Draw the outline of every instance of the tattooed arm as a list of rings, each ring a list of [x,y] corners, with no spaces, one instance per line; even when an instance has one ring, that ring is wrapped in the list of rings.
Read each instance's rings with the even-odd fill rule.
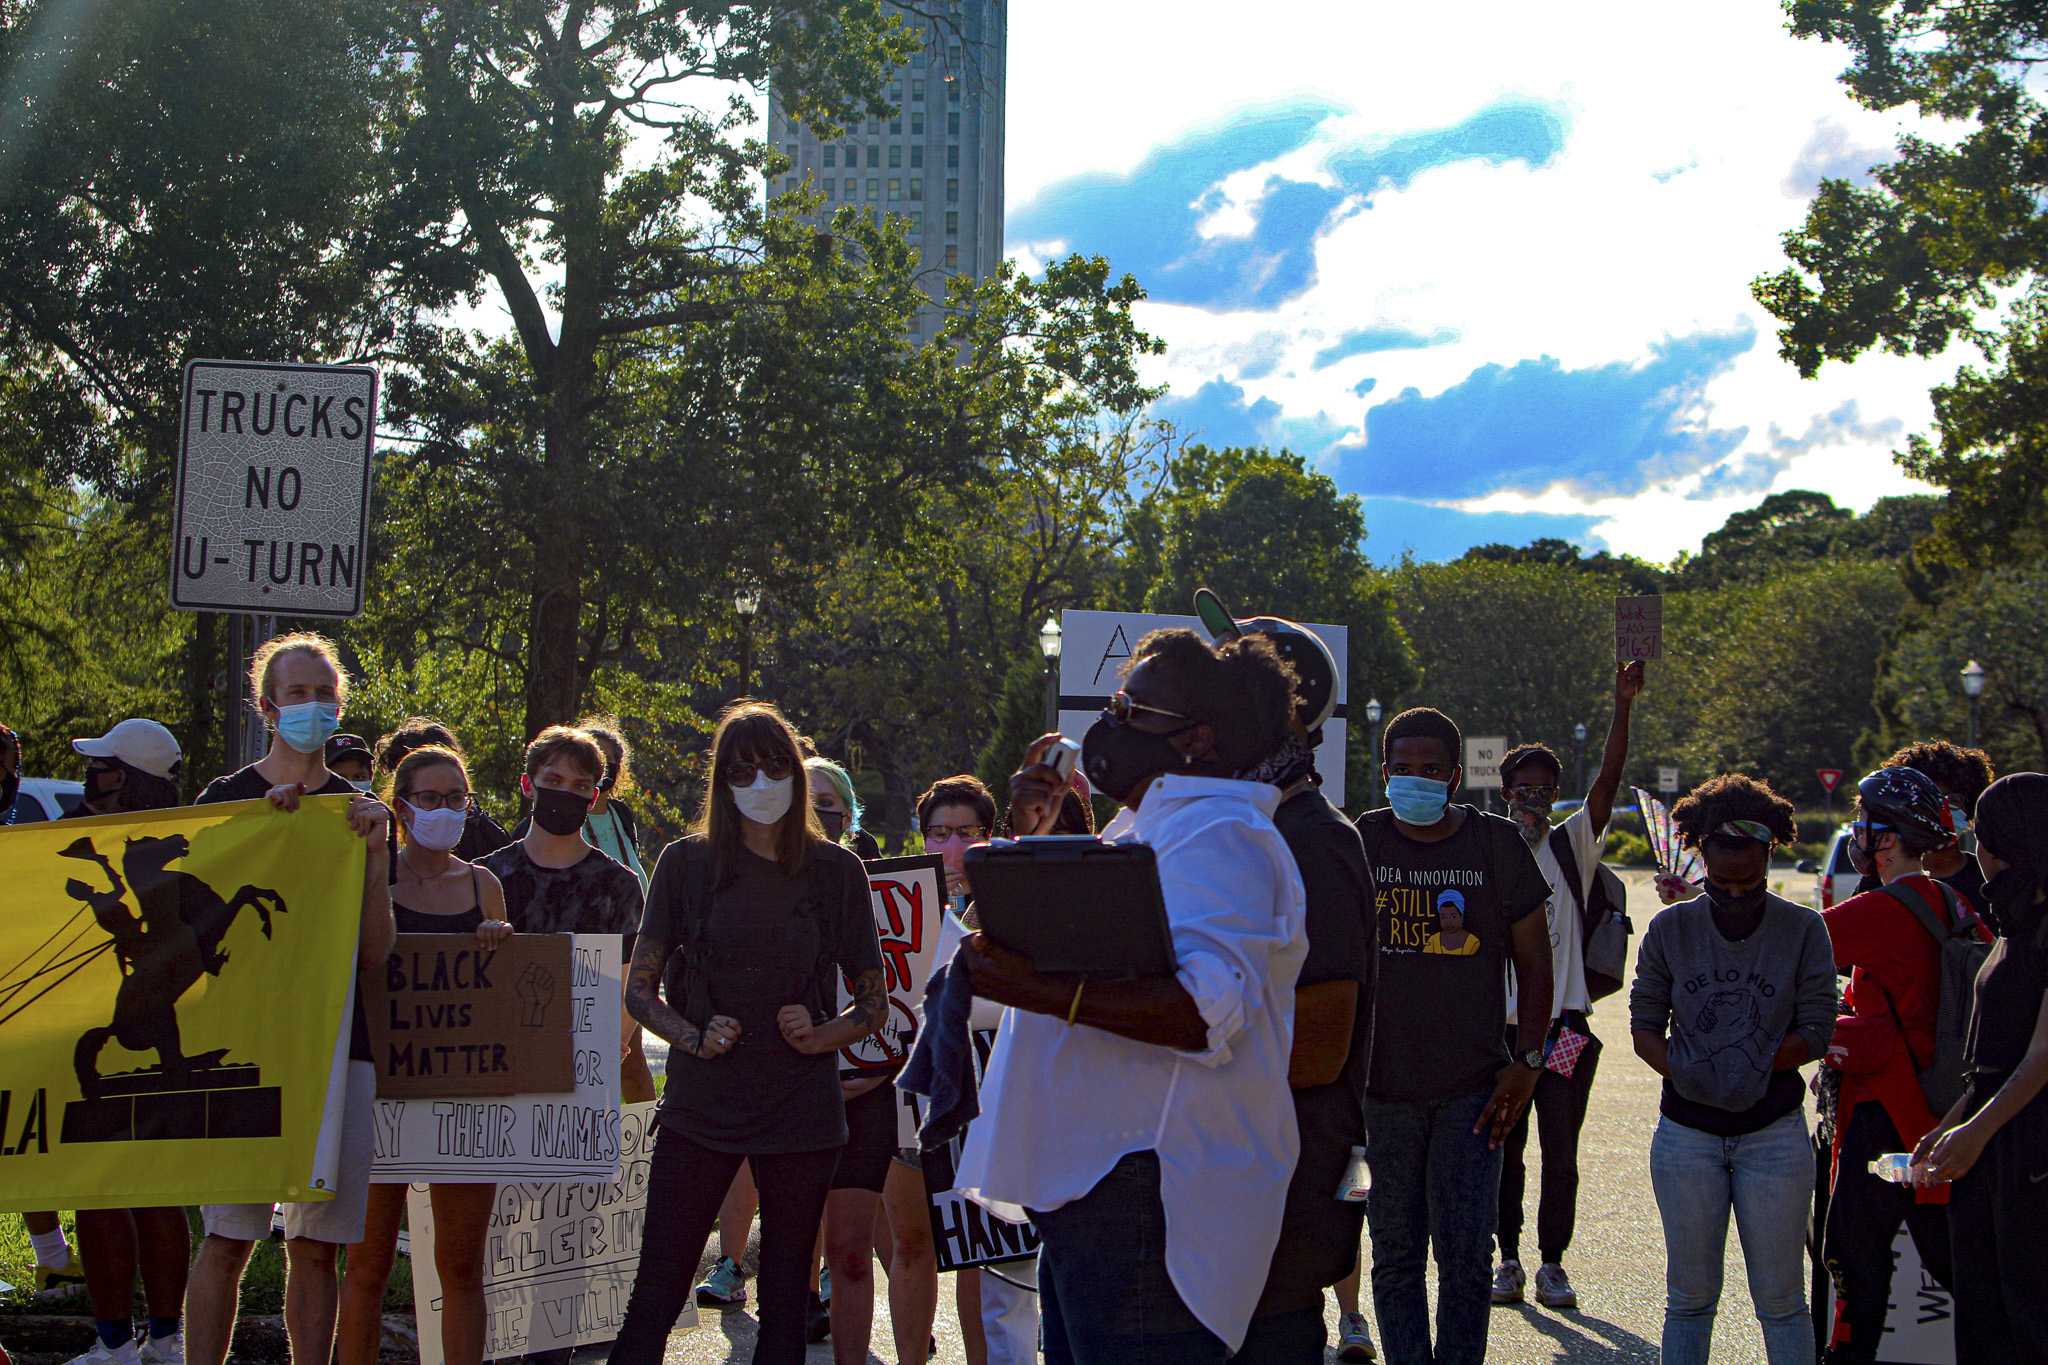
[[[625,989],[625,1006],[631,1017],[668,1042],[675,1049],[706,1060],[727,1054],[740,1033],[740,1024],[729,1016],[713,1015],[702,1030],[686,1020],[660,995],[661,976],[672,946],[664,938],[644,931],[637,936]]]
[[[778,1010],[777,1023],[786,1041],[799,1052],[809,1055],[832,1052],[852,1044],[881,1028],[887,1017],[887,999],[882,969],[861,970],[851,981],[853,1002],[845,1012],[821,1025],[813,1023],[808,1008],[797,1003]]]

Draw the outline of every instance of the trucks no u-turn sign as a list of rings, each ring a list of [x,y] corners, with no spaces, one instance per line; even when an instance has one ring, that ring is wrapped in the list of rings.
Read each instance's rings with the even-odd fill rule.
[[[195,360],[184,368],[181,437],[171,561],[171,604],[180,609],[350,618],[362,610],[378,375],[368,367]]]

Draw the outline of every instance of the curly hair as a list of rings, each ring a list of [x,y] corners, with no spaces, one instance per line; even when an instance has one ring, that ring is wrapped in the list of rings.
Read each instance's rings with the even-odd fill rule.
[[[435,719],[417,715],[408,718],[393,730],[380,737],[376,747],[376,765],[383,773],[395,773],[406,756],[420,748],[430,746],[448,750],[466,760],[465,751],[447,726]]]
[[[1962,803],[1965,813],[1974,817],[1976,804],[1984,791],[1996,778],[1996,771],[1988,753],[1980,748],[1967,748],[1946,740],[1921,741],[1902,748],[1885,760],[1881,767],[1905,767],[1919,772],[1931,779],[1945,794],[1953,796]]]
[[[1760,823],[1771,831],[1776,842],[1786,846],[1797,841],[1794,803],[1775,792],[1767,781],[1738,773],[1725,773],[1700,784],[1674,806],[1670,814],[1685,847],[1700,848],[1708,836],[1726,822],[1739,820]]]
[[[1516,780],[1515,774],[1522,765],[1531,761],[1540,761],[1551,770],[1555,779],[1560,782],[1564,771],[1560,760],[1555,752],[1540,742],[1524,743],[1509,750],[1503,757],[1499,765],[1499,773],[1503,786],[1512,786]]]
[[[1287,739],[1292,721],[1297,677],[1291,665],[1279,654],[1267,636],[1250,633],[1213,647],[1191,630],[1176,628],[1152,631],[1140,639],[1124,670],[1126,675],[1142,663],[1156,659],[1168,676],[1170,689],[1190,717],[1214,726],[1218,761],[1232,771],[1246,770],[1278,749]]]

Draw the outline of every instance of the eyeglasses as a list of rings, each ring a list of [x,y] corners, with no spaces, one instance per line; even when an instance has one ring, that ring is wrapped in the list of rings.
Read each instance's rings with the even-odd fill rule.
[[[971,843],[983,841],[987,836],[986,828],[977,825],[955,827],[943,826],[932,826],[926,829],[924,836],[925,844],[930,845],[960,840]]]
[[[1136,713],[1147,713],[1184,721],[1191,721],[1195,718],[1188,715],[1136,701],[1127,691],[1119,690],[1110,697],[1106,713],[1120,723],[1128,723]]]
[[[1508,788],[1505,794],[1509,799],[1533,802],[1549,803],[1554,801],[1560,789],[1556,784],[1550,785],[1521,785]]]
[[[444,792],[418,790],[398,793],[401,799],[424,812],[444,809],[467,809],[472,795],[466,791]]]
[[[765,772],[771,781],[780,781],[792,775],[793,767],[788,757],[776,754],[757,763],[743,760],[733,760],[728,763],[726,777],[728,785],[738,787],[752,786],[759,774]]]

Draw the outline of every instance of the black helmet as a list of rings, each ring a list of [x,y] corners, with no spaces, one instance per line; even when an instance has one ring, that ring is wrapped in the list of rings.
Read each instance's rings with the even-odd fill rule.
[[[1923,773],[1908,767],[1884,767],[1865,776],[1858,784],[1858,799],[1867,820],[1898,833],[1909,848],[1922,852],[1945,847],[1955,839],[1947,809],[1947,800],[1938,785]]]
[[[1247,634],[1266,635],[1278,654],[1293,667],[1297,682],[1293,720],[1306,734],[1313,735],[1332,717],[1337,702],[1338,664],[1333,652],[1322,639],[1299,623],[1273,616],[1234,618],[1215,593],[1204,587],[1196,595],[1197,614],[1216,642]]]

